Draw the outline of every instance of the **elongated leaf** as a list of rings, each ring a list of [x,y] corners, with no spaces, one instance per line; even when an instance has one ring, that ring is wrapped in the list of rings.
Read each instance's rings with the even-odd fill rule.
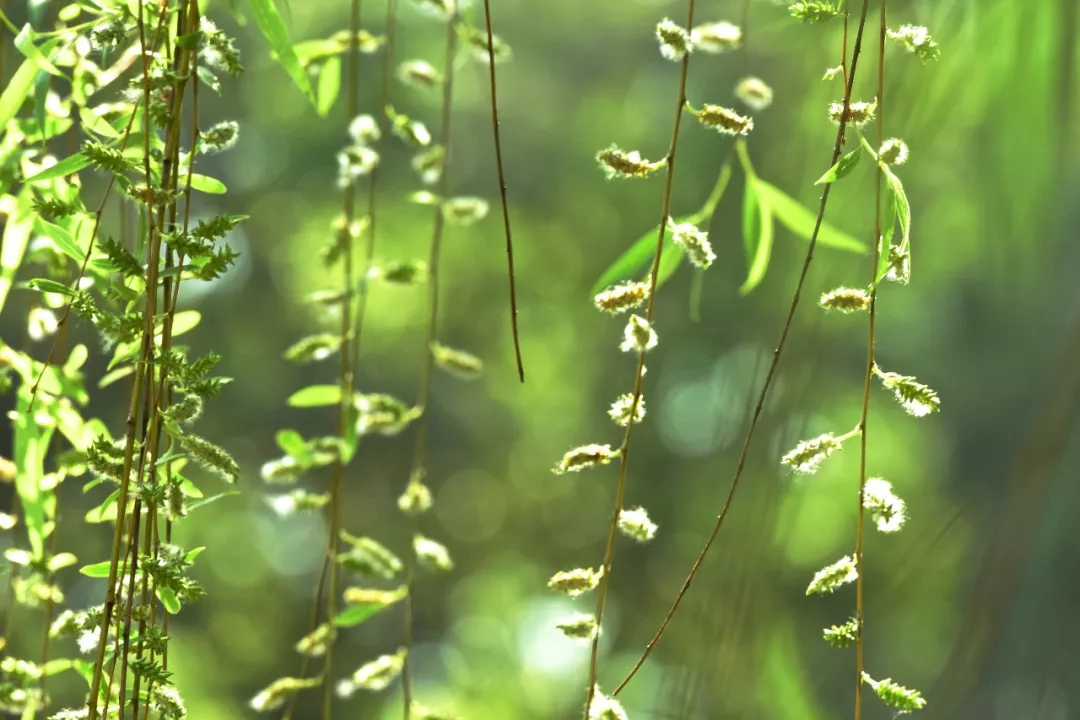
[[[337,385],[314,385],[299,390],[289,397],[287,401],[288,405],[295,407],[314,407],[336,405],[340,403],[341,397],[341,388]]]
[[[62,227],[44,220],[40,216],[35,219],[36,230],[53,241],[59,250],[77,263],[82,263],[85,256],[69,231]]]
[[[83,169],[89,164],[89,160],[79,152],[60,161],[51,167],[47,168],[32,176],[26,179],[25,182],[30,183],[53,179],[71,174]]]
[[[104,561],[85,566],[79,569],[79,571],[82,575],[95,578],[108,578],[111,564],[109,560]]]
[[[757,187],[760,182],[756,177],[748,177],[744,194],[743,219],[744,246],[747,254],[748,268],[747,277],[739,291],[741,295],[746,295],[759,285],[765,276],[770,258],[774,235],[773,219],[767,197],[758,192]]]
[[[896,216],[901,232],[900,246],[906,249],[910,241],[911,217],[910,205],[900,180],[887,166],[883,168],[888,187],[892,191]]]
[[[45,72],[63,78],[65,76],[41,51],[33,42],[33,31],[30,24],[26,24],[16,36],[14,40],[14,45],[26,58],[34,63],[36,67]]]
[[[32,196],[29,189],[24,189],[17,197],[9,195],[0,196],[0,211],[7,215],[7,220],[2,237],[2,246],[0,246],[0,310],[2,310],[26,252],[34,223],[34,215],[32,209]]]
[[[339,56],[334,56],[327,59],[322,65],[319,75],[317,90],[317,104],[316,108],[317,114],[321,117],[327,116],[337,99],[341,85],[341,60]]]
[[[312,454],[302,436],[297,431],[286,429],[277,432],[275,438],[278,445],[281,450],[302,464],[308,464],[313,462]]]
[[[35,278],[28,281],[27,285],[31,288],[43,292],[61,294],[70,297],[74,297],[75,293],[73,289],[68,286],[47,278]]]
[[[227,190],[226,186],[220,181],[211,177],[195,173],[191,175],[191,185],[192,189],[209,194],[224,194]],[[183,180],[186,182],[186,175]]]
[[[767,202],[775,219],[796,235],[808,240],[812,236],[816,215],[801,204],[774,186],[758,178],[756,182],[758,196]],[[823,220],[820,228],[817,241],[820,246],[851,252],[866,253],[868,249],[866,244],[843,232]]]
[[[0,97],[0,130],[2,130],[11,119],[15,117],[24,102],[32,91],[39,70],[35,60],[27,58],[20,66],[8,81]],[[60,42],[60,38],[53,38],[42,45],[39,49],[42,54],[48,56]]]
[[[23,385],[18,395],[17,414],[13,421],[15,436],[13,460],[16,466],[15,489],[18,494],[24,518],[27,535],[34,558],[40,559],[44,557],[46,533],[46,494],[42,492],[41,485],[44,474],[44,462],[54,430],[53,426],[43,426],[35,421],[30,410],[30,389]],[[41,412],[39,404],[37,411]]]
[[[277,9],[273,0],[249,0],[255,22],[266,39],[279,62],[312,105],[316,105],[316,99],[308,76],[300,62],[289,38],[287,28]]]
[[[858,165],[863,153],[863,149],[861,145],[850,152],[842,156],[833,167],[832,167],[820,178],[815,183],[815,185],[828,184],[846,176]]]
[[[589,294],[594,296],[613,284],[630,280],[649,271],[654,260],[659,224],[639,238],[608,267],[594,285]],[[682,261],[683,250],[671,244],[671,234],[669,229],[665,234],[663,254],[657,284],[658,288],[672,275]],[[691,215],[674,219],[678,223],[691,221]]]
[[[223,498],[240,494],[239,491],[234,490],[230,490],[207,497],[198,499],[186,505],[186,507],[189,512],[214,502]]]
[[[155,594],[162,605],[169,613],[174,615],[180,612],[181,608],[181,604],[179,599],[174,591],[166,587],[159,586],[155,588]]]
[[[353,627],[360,624],[386,608],[398,602],[408,594],[408,588],[404,586],[398,590],[390,592],[382,591],[376,591],[371,594],[378,597],[372,601],[353,604],[334,617],[334,625],[338,627]]]

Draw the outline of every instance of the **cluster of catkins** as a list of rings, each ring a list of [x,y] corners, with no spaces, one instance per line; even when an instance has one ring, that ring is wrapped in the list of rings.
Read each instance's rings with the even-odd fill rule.
[[[644,314],[630,314],[619,347],[623,352],[635,354],[639,360],[634,392],[622,393],[610,406],[607,414],[617,425],[627,428],[645,419],[646,405],[640,391],[640,380],[646,371],[642,355],[658,345],[658,336],[652,322],[652,298],[656,289],[655,276],[641,281],[631,280],[611,285],[594,296],[594,306],[606,314],[617,315],[644,307]],[[693,51],[718,54],[738,48],[742,37],[740,28],[728,22],[707,23],[688,30],[667,18],[656,25],[655,33],[662,57],[680,63]],[[597,153],[597,161],[607,178],[645,178],[668,165],[670,158],[654,161],[647,160],[637,151],[627,151],[613,145]],[[667,216],[664,227],[676,247],[700,270],[708,269],[717,258],[706,233],[693,222],[678,222]],[[723,106],[706,104],[699,110],[686,106],[703,126],[732,137],[746,137],[753,128],[753,119]],[[599,465],[604,465],[621,456],[625,447],[615,448],[608,444],[587,444],[568,451],[553,469],[558,474],[579,471]],[[606,563],[597,568],[578,568],[556,573],[548,582],[548,588],[576,597],[600,587]],[[638,542],[648,542],[654,538],[658,528],[643,507],[619,508],[615,526],[622,534]],[[599,617],[581,612],[561,621],[556,626],[568,637],[594,643],[600,632]],[[752,110],[760,111],[772,102],[772,90],[759,78],[747,77],[738,82],[735,95]],[[593,687],[589,718],[618,719],[627,717],[619,702]]]
[[[885,178],[889,193],[888,213],[879,248],[881,257],[869,288],[840,287],[822,294],[818,304],[827,311],[848,314],[870,310],[878,284],[886,280],[906,285],[911,274],[910,209],[901,183],[893,168],[906,163],[909,153],[907,145],[900,139],[887,139],[874,151],[859,129],[875,119],[878,103],[876,99],[869,102],[848,102],[831,103],[827,114],[834,123],[842,122],[854,128],[861,145],[842,159],[822,180],[832,182],[847,174],[865,151],[875,162]],[[895,493],[890,482],[880,477],[869,477],[860,488],[863,510],[868,512],[880,533],[895,533],[904,526],[907,516],[906,504]],[[936,392],[913,377],[884,371],[875,362],[870,369],[912,417],[925,417],[939,410],[941,403]],[[827,458],[842,449],[843,442],[862,433],[861,425],[840,436],[828,433],[800,442],[781,458],[781,463],[802,474],[813,474]],[[815,574],[806,591],[807,595],[832,593],[841,586],[858,581],[860,557],[857,551],[823,568]],[[896,684],[890,679],[876,680],[864,672],[862,678],[885,703],[901,712],[921,709],[927,704],[918,691]],[[904,26],[897,30],[888,30],[888,37],[900,43],[923,60],[936,59],[939,50],[925,28]],[[823,638],[834,647],[845,647],[856,643],[859,637],[858,617],[823,630]],[[793,16],[815,22],[821,13],[836,9],[827,3],[798,3],[791,8]],[[903,234],[899,242],[893,243],[893,226],[898,223]],[[825,77],[833,77],[840,73],[830,70]]]

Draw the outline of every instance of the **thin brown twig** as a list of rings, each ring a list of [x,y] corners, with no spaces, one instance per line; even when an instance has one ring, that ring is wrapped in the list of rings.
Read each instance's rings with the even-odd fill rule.
[[[519,334],[513,250],[507,196],[507,189],[503,167],[500,132],[500,123],[498,111],[494,46],[490,6],[490,0],[484,0],[490,83],[490,94],[493,134],[506,242],[511,327],[512,331],[516,363],[520,382],[524,383],[525,377]]]
[[[811,262],[822,223],[832,183],[825,185],[820,202],[808,249],[776,349],[755,407],[754,412],[725,502],[709,537],[693,564],[689,573],[655,635],[630,671],[612,694],[617,695],[633,678],[661,639],[716,539],[729,512],[744,469],[753,437],[792,325]],[[841,118],[829,167],[835,165],[840,155],[858,58],[861,51],[863,33],[869,0],[863,0],[862,11],[854,46],[850,72],[844,96],[844,111]]]
[[[854,720],[862,720],[862,697],[864,658],[864,581],[863,562],[865,514],[864,510],[867,475],[867,448],[868,444],[867,427],[870,394],[873,377],[876,322],[877,279],[879,256],[879,240],[881,236],[881,206],[883,173],[879,165],[875,178],[875,205],[874,228],[870,282],[871,287],[867,337],[867,351],[860,419],[860,446],[857,530],[855,555],[856,577],[856,610],[855,615],[856,649],[856,667],[854,709]],[[886,35],[886,0],[879,0],[880,12],[877,79],[878,116],[877,125],[877,136],[879,148],[884,138],[884,107],[883,96],[884,74],[884,51]]]
[[[641,350],[636,367],[633,398],[627,420],[626,431],[619,455],[620,459],[615,501],[606,544],[602,573],[599,584],[595,624],[596,628],[591,643],[588,686],[584,713],[584,717],[588,720],[595,695],[600,631],[607,592],[610,584],[618,520],[623,507],[628,468],[629,451],[634,422],[642,395],[645,355]],[[670,214],[676,155],[681,124],[687,100],[686,91],[689,61],[689,52],[681,59],[680,78],[670,144],[665,160],[666,168],[665,188],[662,203],[662,214],[657,237],[657,243],[650,276],[650,285],[645,321],[652,322],[663,244]],[[694,19],[695,0],[688,0],[687,11],[686,32],[692,31]]]

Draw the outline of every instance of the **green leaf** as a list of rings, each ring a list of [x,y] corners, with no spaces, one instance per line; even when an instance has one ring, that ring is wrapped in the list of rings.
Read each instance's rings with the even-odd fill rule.
[[[194,310],[187,310],[176,313],[173,318],[172,329],[172,337],[178,337],[186,333],[198,325],[201,319],[201,312]],[[160,329],[158,333],[160,336]]]
[[[746,295],[759,285],[765,276],[771,255],[774,236],[774,229],[772,213],[767,199],[758,192],[757,187],[760,181],[752,176],[747,178],[744,195],[743,212],[743,235],[748,264],[747,278],[739,290],[740,294]]]
[[[885,165],[883,169],[888,187],[892,191],[895,211],[901,232],[900,246],[906,249],[909,245],[910,239],[911,217],[910,205],[900,179]]]
[[[33,278],[27,282],[28,287],[42,292],[59,294],[74,298],[75,293],[71,287],[47,278]]]
[[[155,593],[158,599],[169,613],[174,615],[179,613],[181,609],[181,604],[175,592],[167,587],[159,586],[155,588]]]
[[[639,238],[608,267],[593,286],[590,295],[594,296],[614,284],[632,279],[636,276],[648,272],[654,260],[659,229],[658,225]],[[671,243],[671,233],[665,230],[664,249],[657,284],[657,289],[674,273],[682,259],[682,251]],[[693,222],[694,216],[675,218],[676,223]]]
[[[35,216],[32,206],[32,194],[27,187],[17,197],[9,195],[0,196],[0,213],[8,215],[2,236],[2,245],[0,245],[0,310],[2,310],[24,257],[32,232]]]
[[[120,489],[116,488],[95,508],[88,511],[85,516],[85,522],[92,524],[115,520],[117,512],[116,506],[120,493]]]
[[[34,558],[44,557],[47,516],[46,509],[47,493],[42,492],[41,485],[44,475],[45,459],[54,430],[54,426],[40,424],[30,411],[30,389],[24,384],[18,394],[17,412],[12,422],[15,431],[13,460],[16,467],[15,488],[21,504],[27,534]],[[39,404],[36,411],[42,412]]]
[[[316,99],[308,76],[302,66],[289,38],[287,29],[275,5],[274,0],[249,0],[254,18],[260,30],[270,45],[279,62],[312,105],[316,105]]]
[[[60,161],[54,165],[41,171],[30,177],[25,179],[25,183],[30,183],[53,179],[71,174],[81,170],[89,165],[89,159],[79,152]]]
[[[379,593],[384,596],[375,601],[356,603],[339,613],[334,619],[334,626],[339,627],[353,627],[362,623],[386,608],[398,602],[409,594],[407,586],[403,586],[396,591],[385,593]]]
[[[302,464],[308,464],[313,461],[312,454],[302,436],[297,431],[286,429],[277,432],[275,438],[278,445],[284,452]]]
[[[321,117],[327,116],[338,96],[341,85],[341,60],[339,56],[334,56],[327,59],[320,68],[317,90],[317,99],[316,112]]]
[[[808,240],[812,236],[816,217],[811,211],[779,189],[763,180],[757,179],[756,186],[758,196],[767,202],[775,219],[796,235]],[[851,252],[866,253],[868,249],[866,244],[837,229],[828,223],[823,221],[820,228],[817,241],[820,246]]]
[[[205,546],[201,546],[193,549],[188,552],[185,556],[184,562],[187,564],[191,564],[206,548]]]
[[[37,77],[38,69],[36,62],[31,59],[26,59],[10,78],[0,97],[0,129],[4,128],[11,119],[15,117],[25,101],[29,96]],[[60,42],[59,38],[55,38],[42,45],[40,49],[42,53],[48,55]]]
[[[35,227],[38,232],[52,240],[59,250],[74,261],[81,264],[86,256],[79,247],[71,233],[64,228],[43,219],[39,216],[35,221]]]
[[[211,177],[195,173],[193,173],[190,178],[191,188],[195,190],[209,194],[224,194],[227,190],[226,186],[220,181]]]
[[[122,137],[121,133],[100,116],[96,114],[89,108],[84,107],[79,110],[80,121],[84,130],[88,130],[104,138],[115,139]]]
[[[846,176],[858,165],[863,153],[863,149],[861,145],[850,152],[842,156],[835,165],[828,170],[824,175],[815,182],[815,185],[828,184]]]
[[[110,571],[111,562],[107,560],[82,567],[79,571],[83,575],[94,578],[108,578]]]
[[[187,505],[186,507],[189,512],[209,504],[223,498],[240,494],[239,491],[231,490],[207,497],[199,499]]]
[[[317,407],[335,405],[339,404],[341,400],[341,388],[337,385],[314,385],[302,389],[296,392],[288,398],[287,404],[293,407]]]
[[[15,47],[26,57],[35,64],[37,68],[45,72],[63,78],[66,76],[33,44],[33,31],[30,24],[26,24],[16,36],[14,40]]]

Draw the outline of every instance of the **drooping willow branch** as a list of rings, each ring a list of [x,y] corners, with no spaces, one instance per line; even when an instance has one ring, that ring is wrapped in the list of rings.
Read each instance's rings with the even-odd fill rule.
[[[832,185],[826,184],[823,191],[806,255],[802,267],[772,360],[760,391],[727,496],[709,537],[694,562],[676,597],[654,636],[632,668],[612,694],[617,695],[631,681],[660,641],[713,545],[727,517],[744,470],[753,438],[789,334],[813,257]],[[843,101],[843,108],[829,165],[834,166],[840,157],[858,60],[861,52],[864,27],[868,10],[869,0],[863,0]]]
[[[507,189],[503,166],[497,96],[494,42],[490,6],[490,0],[484,0],[485,21],[490,83],[490,98],[494,144],[506,243],[511,327],[517,368],[520,381],[524,383],[525,375],[519,337],[517,299],[512,238],[507,197]]]
[[[645,354],[640,351],[636,367],[633,395],[627,420],[625,436],[619,454],[619,467],[615,503],[609,527],[601,578],[598,588],[598,597],[594,623],[597,630],[593,635],[590,653],[589,678],[584,717],[588,720],[596,691],[597,668],[599,645],[599,634],[607,592],[609,587],[614,553],[614,546],[620,515],[623,509],[631,437],[641,400],[643,385]],[[657,235],[657,243],[650,275],[646,317],[646,323],[652,323],[664,239],[670,215],[676,155],[680,129],[687,102],[686,92],[690,53],[686,52],[681,59],[680,77],[670,143],[665,159],[666,173],[660,225]],[[688,0],[685,32],[691,33],[694,22],[695,0]]]

